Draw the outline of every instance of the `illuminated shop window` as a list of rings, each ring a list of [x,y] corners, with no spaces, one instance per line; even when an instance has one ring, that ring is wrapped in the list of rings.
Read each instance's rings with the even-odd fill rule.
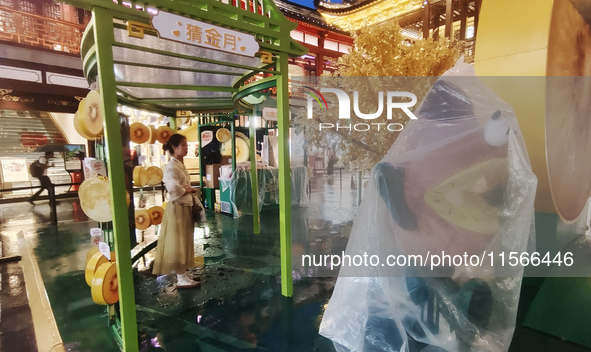
[[[318,37],[313,35],[307,34],[305,34],[304,38],[304,42],[308,44],[315,45],[313,46],[318,46]]]
[[[324,48],[328,49],[329,50],[338,51],[339,47],[339,43],[334,41],[329,40],[325,40],[324,43]]]
[[[466,30],[466,38],[469,39],[474,37],[474,26],[469,26]]]
[[[352,46],[345,44],[339,44],[339,52],[345,53],[349,53],[351,51],[352,47]]]
[[[301,41],[300,42],[304,40],[304,33],[300,32],[301,31],[292,30],[290,33],[291,38],[292,38],[297,41]]]

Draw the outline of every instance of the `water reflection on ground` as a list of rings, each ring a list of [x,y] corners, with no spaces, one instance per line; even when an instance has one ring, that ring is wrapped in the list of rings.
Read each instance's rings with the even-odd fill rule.
[[[261,214],[261,234],[253,234],[252,216],[246,215],[236,219],[226,215],[208,212],[208,223],[195,229],[195,248],[198,263],[204,263],[196,271],[201,277],[201,287],[181,290],[175,288],[173,275],[154,276],[149,272],[154,253],[147,253],[137,262],[134,274],[136,293],[138,330],[141,351],[333,351],[332,343],[317,334],[323,311],[335,285],[336,278],[310,277],[312,272],[297,265],[302,253],[313,253],[345,248],[356,208],[356,189],[351,189],[348,177],[341,190],[338,178],[319,175],[311,179],[311,205],[292,209],[293,276],[294,280],[293,297],[287,298],[281,295],[280,264],[279,207],[264,208]],[[33,207],[27,204],[0,209],[2,231],[27,228],[27,238],[38,262],[41,275],[66,349],[74,351],[115,351],[119,350],[108,324],[107,309],[94,303],[84,277],[88,250],[92,247],[88,230],[98,224],[88,220],[81,211],[77,200],[65,200],[58,207],[59,226],[49,225],[49,206],[43,203]],[[157,231],[153,227],[137,235],[139,248],[157,239]],[[158,203],[158,194],[148,199],[148,206]]]
[[[205,265],[199,272],[202,281],[201,288],[180,290],[174,288],[172,275],[155,277],[146,272],[138,274],[136,297],[138,305],[138,322],[144,334],[142,346],[147,351],[159,346],[168,350],[186,351],[215,349],[225,351],[247,350],[266,351],[333,351],[332,342],[318,335],[318,330],[324,308],[329,299],[336,281],[334,277],[310,277],[311,272],[301,268],[301,254],[339,250],[344,250],[356,210],[357,191],[350,188],[349,178],[346,184],[348,190],[340,190],[341,184],[326,176],[317,176],[311,183],[311,201],[309,207],[292,207],[292,251],[294,287],[293,297],[288,298],[281,296],[280,270],[279,217],[278,208],[264,208],[261,214],[261,234],[252,234],[252,217],[247,215],[234,219],[221,215],[209,216],[206,230],[196,230],[196,254],[204,257]]]

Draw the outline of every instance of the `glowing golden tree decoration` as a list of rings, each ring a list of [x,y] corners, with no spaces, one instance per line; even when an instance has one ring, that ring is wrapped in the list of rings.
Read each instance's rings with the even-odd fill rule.
[[[388,76],[397,76],[397,82],[403,81],[407,82],[407,90],[415,94],[419,103],[437,77],[453,66],[459,57],[458,50],[447,40],[422,39],[411,42],[402,34],[400,26],[394,22],[363,29],[356,34],[352,51],[339,59],[337,71],[331,75],[319,77],[320,87],[337,87],[342,90],[359,92],[358,108],[362,112],[376,112],[378,107],[377,100],[378,92],[384,92],[393,90],[389,83]],[[319,129],[319,123],[344,123],[333,111],[314,109],[314,119],[309,119],[300,115],[295,124],[299,127],[305,129],[306,137],[309,144],[335,152],[342,162],[355,168],[366,169],[373,167],[387,152],[399,133],[384,128],[361,132],[331,129]],[[351,95],[351,122],[392,122],[405,126],[409,117],[400,109],[393,110],[392,120],[386,120],[387,111],[384,109],[383,115],[373,120],[361,120],[355,117],[353,110],[353,95]],[[330,106],[338,104],[336,98],[331,103],[330,98],[334,98],[334,94],[325,94]],[[417,76],[427,76],[431,78],[418,79]],[[361,97],[373,97],[368,99]]]

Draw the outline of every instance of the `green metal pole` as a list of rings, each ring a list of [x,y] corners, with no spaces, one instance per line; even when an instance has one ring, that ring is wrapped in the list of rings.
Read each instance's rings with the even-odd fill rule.
[[[235,159],[236,161],[236,156],[235,149],[236,145],[235,141],[236,137],[235,134],[236,132],[233,123],[231,131],[232,138],[231,136],[231,154],[232,158],[233,172],[235,172],[236,164]]]
[[[254,234],[260,234],[260,225],[259,202],[258,196],[259,194],[258,179],[258,175],[256,157],[256,134],[255,123],[256,117],[255,115],[257,110],[256,104],[250,117],[249,127],[250,141],[250,153],[251,167],[250,176],[251,182],[253,221],[253,226]]]
[[[291,189],[289,142],[289,105],[288,82],[288,57],[287,53],[280,53],[277,62],[277,70],[279,74],[277,77],[277,93],[278,133],[279,141],[278,145],[279,151],[279,187],[280,229],[281,276],[282,295],[289,297],[293,296],[293,284],[291,260]]]
[[[177,124],[176,117],[170,117],[169,127],[175,132],[173,133],[177,133],[178,128]]]
[[[236,171],[236,162],[234,150],[235,142],[235,119],[231,124],[231,140],[232,160],[232,174],[234,175]]]
[[[205,169],[203,168],[203,164],[202,159],[203,161],[202,150],[201,128],[200,122],[201,118],[198,119],[197,130],[198,139],[199,157],[199,178],[200,190],[202,193],[202,198],[205,194],[205,192],[203,186],[203,174]]]
[[[108,166],[113,216],[113,224],[115,240],[115,251],[117,267],[119,297],[121,321],[121,332],[124,351],[129,352],[135,352],[139,350],[138,344],[134,286],[132,271],[131,254],[126,197],[125,178],[123,170],[123,152],[121,134],[120,119],[117,110],[117,100],[113,62],[112,45],[114,41],[113,28],[113,18],[108,10],[98,7],[93,7],[93,13],[95,24],[94,38],[96,45],[96,54],[98,66],[98,79],[105,117],[104,124],[106,147],[106,161]]]

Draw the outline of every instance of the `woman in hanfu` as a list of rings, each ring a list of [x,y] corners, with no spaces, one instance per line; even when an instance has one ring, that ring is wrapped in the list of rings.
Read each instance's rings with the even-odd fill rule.
[[[189,288],[199,286],[200,282],[186,270],[194,267],[194,223],[192,212],[194,206],[199,208],[203,216],[204,210],[200,202],[193,194],[197,191],[190,186],[190,177],[182,159],[188,154],[187,138],[179,134],[174,134],[163,146],[164,150],[170,152],[171,158],[164,170],[163,179],[168,195],[168,204],[165,209],[159,235],[154,263],[153,274],[164,274],[175,273],[177,277],[177,288]]]

